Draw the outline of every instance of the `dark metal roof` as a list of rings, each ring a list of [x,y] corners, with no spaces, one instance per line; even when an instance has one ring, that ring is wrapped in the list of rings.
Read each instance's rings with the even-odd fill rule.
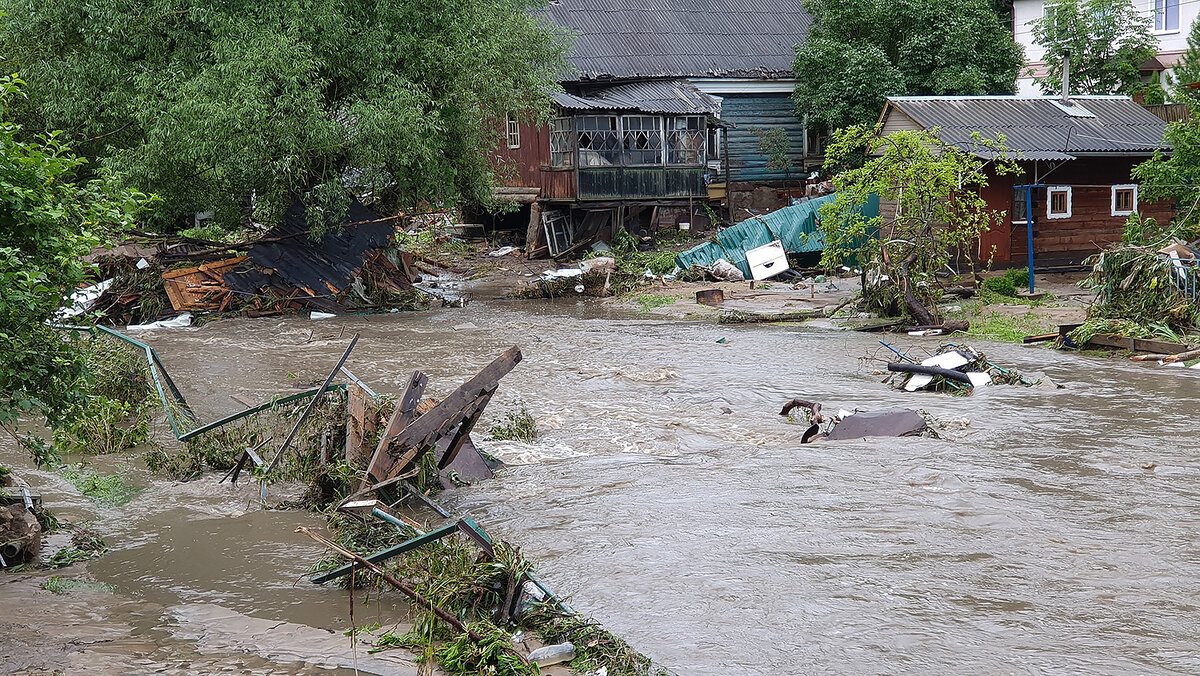
[[[681,77],[791,78],[796,44],[806,41],[812,20],[798,0],[553,0],[547,10],[551,21],[576,33],[571,61],[582,80]]]
[[[627,110],[660,114],[701,115],[718,115],[721,101],[701,91],[687,80],[644,80],[625,84],[596,88],[582,88],[577,95],[564,92],[551,94],[553,99],[563,109],[575,111]]]
[[[1164,140],[1165,122],[1129,98],[1121,96],[1075,96],[1071,98],[1072,112],[1068,112],[1057,97],[982,96],[978,97],[890,97],[884,113],[885,118],[894,107],[926,129],[939,128],[938,135],[943,142],[968,150],[974,145],[971,136],[976,132],[993,139],[1002,134],[1006,145],[1023,159],[1066,160],[1082,154],[1149,155],[1157,149],[1169,149]]]
[[[288,285],[308,290],[318,296],[339,293],[351,284],[362,265],[367,251],[386,247],[394,228],[390,220],[378,219],[372,211],[357,201],[351,204],[345,217],[338,223],[330,224],[319,240],[314,240],[310,234],[313,225],[308,221],[304,204],[296,202],[286,211],[280,224],[265,233],[263,239],[280,241],[255,245],[247,252],[251,261],[262,268],[272,270]],[[263,285],[263,276],[251,275],[231,280],[226,274],[226,283],[232,288],[242,289]]]

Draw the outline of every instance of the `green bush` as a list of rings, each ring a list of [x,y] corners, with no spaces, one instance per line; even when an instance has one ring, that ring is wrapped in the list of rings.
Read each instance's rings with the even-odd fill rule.
[[[1007,297],[1016,297],[1016,289],[1013,281],[1006,276],[1001,276],[984,280],[982,287],[985,291],[989,291],[995,294]]]

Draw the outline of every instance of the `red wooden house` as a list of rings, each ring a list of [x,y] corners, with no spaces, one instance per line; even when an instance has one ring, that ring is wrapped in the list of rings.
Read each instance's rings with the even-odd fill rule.
[[[983,196],[993,210],[1006,212],[1006,219],[983,235],[978,259],[1002,265],[1021,264],[1029,254],[1025,190],[1016,186],[1039,185],[1033,192],[1033,254],[1041,264],[1077,263],[1106,246],[1119,241],[1128,216],[1136,212],[1164,223],[1174,217],[1174,204],[1141,201],[1130,171],[1158,150],[1169,150],[1163,139],[1166,123],[1126,96],[1025,97],[1014,96],[889,97],[880,119],[883,133],[922,129],[935,133],[943,142],[965,149],[977,149],[971,135],[1003,140],[1024,173],[1015,175],[991,175]],[[974,151],[984,157],[987,151]]]

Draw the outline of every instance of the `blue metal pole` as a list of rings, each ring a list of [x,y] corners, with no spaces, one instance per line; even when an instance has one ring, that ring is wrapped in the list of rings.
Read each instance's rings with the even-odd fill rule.
[[[1032,194],[1033,186],[1025,186],[1026,198],[1027,232],[1028,260],[1028,276],[1029,294],[1034,294],[1034,260],[1033,227]]]

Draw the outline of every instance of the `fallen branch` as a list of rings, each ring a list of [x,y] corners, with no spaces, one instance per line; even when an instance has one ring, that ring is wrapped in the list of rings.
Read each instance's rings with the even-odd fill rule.
[[[730,311],[722,314],[717,321],[720,324],[757,323],[803,321],[810,319],[825,317],[824,309],[780,313],[763,314],[735,311]]]
[[[336,543],[304,526],[299,526],[295,532],[303,533],[340,555],[354,562],[375,573],[387,582],[415,601],[422,608],[427,607],[438,617],[458,631],[465,634],[476,643],[480,642],[481,638],[450,613],[436,606],[431,602],[406,585],[387,573],[381,568],[355,553],[342,547]]]
[[[1192,350],[1168,356],[1161,360],[1165,363],[1173,363],[1181,361],[1188,361],[1193,359],[1200,358],[1200,349]]]

